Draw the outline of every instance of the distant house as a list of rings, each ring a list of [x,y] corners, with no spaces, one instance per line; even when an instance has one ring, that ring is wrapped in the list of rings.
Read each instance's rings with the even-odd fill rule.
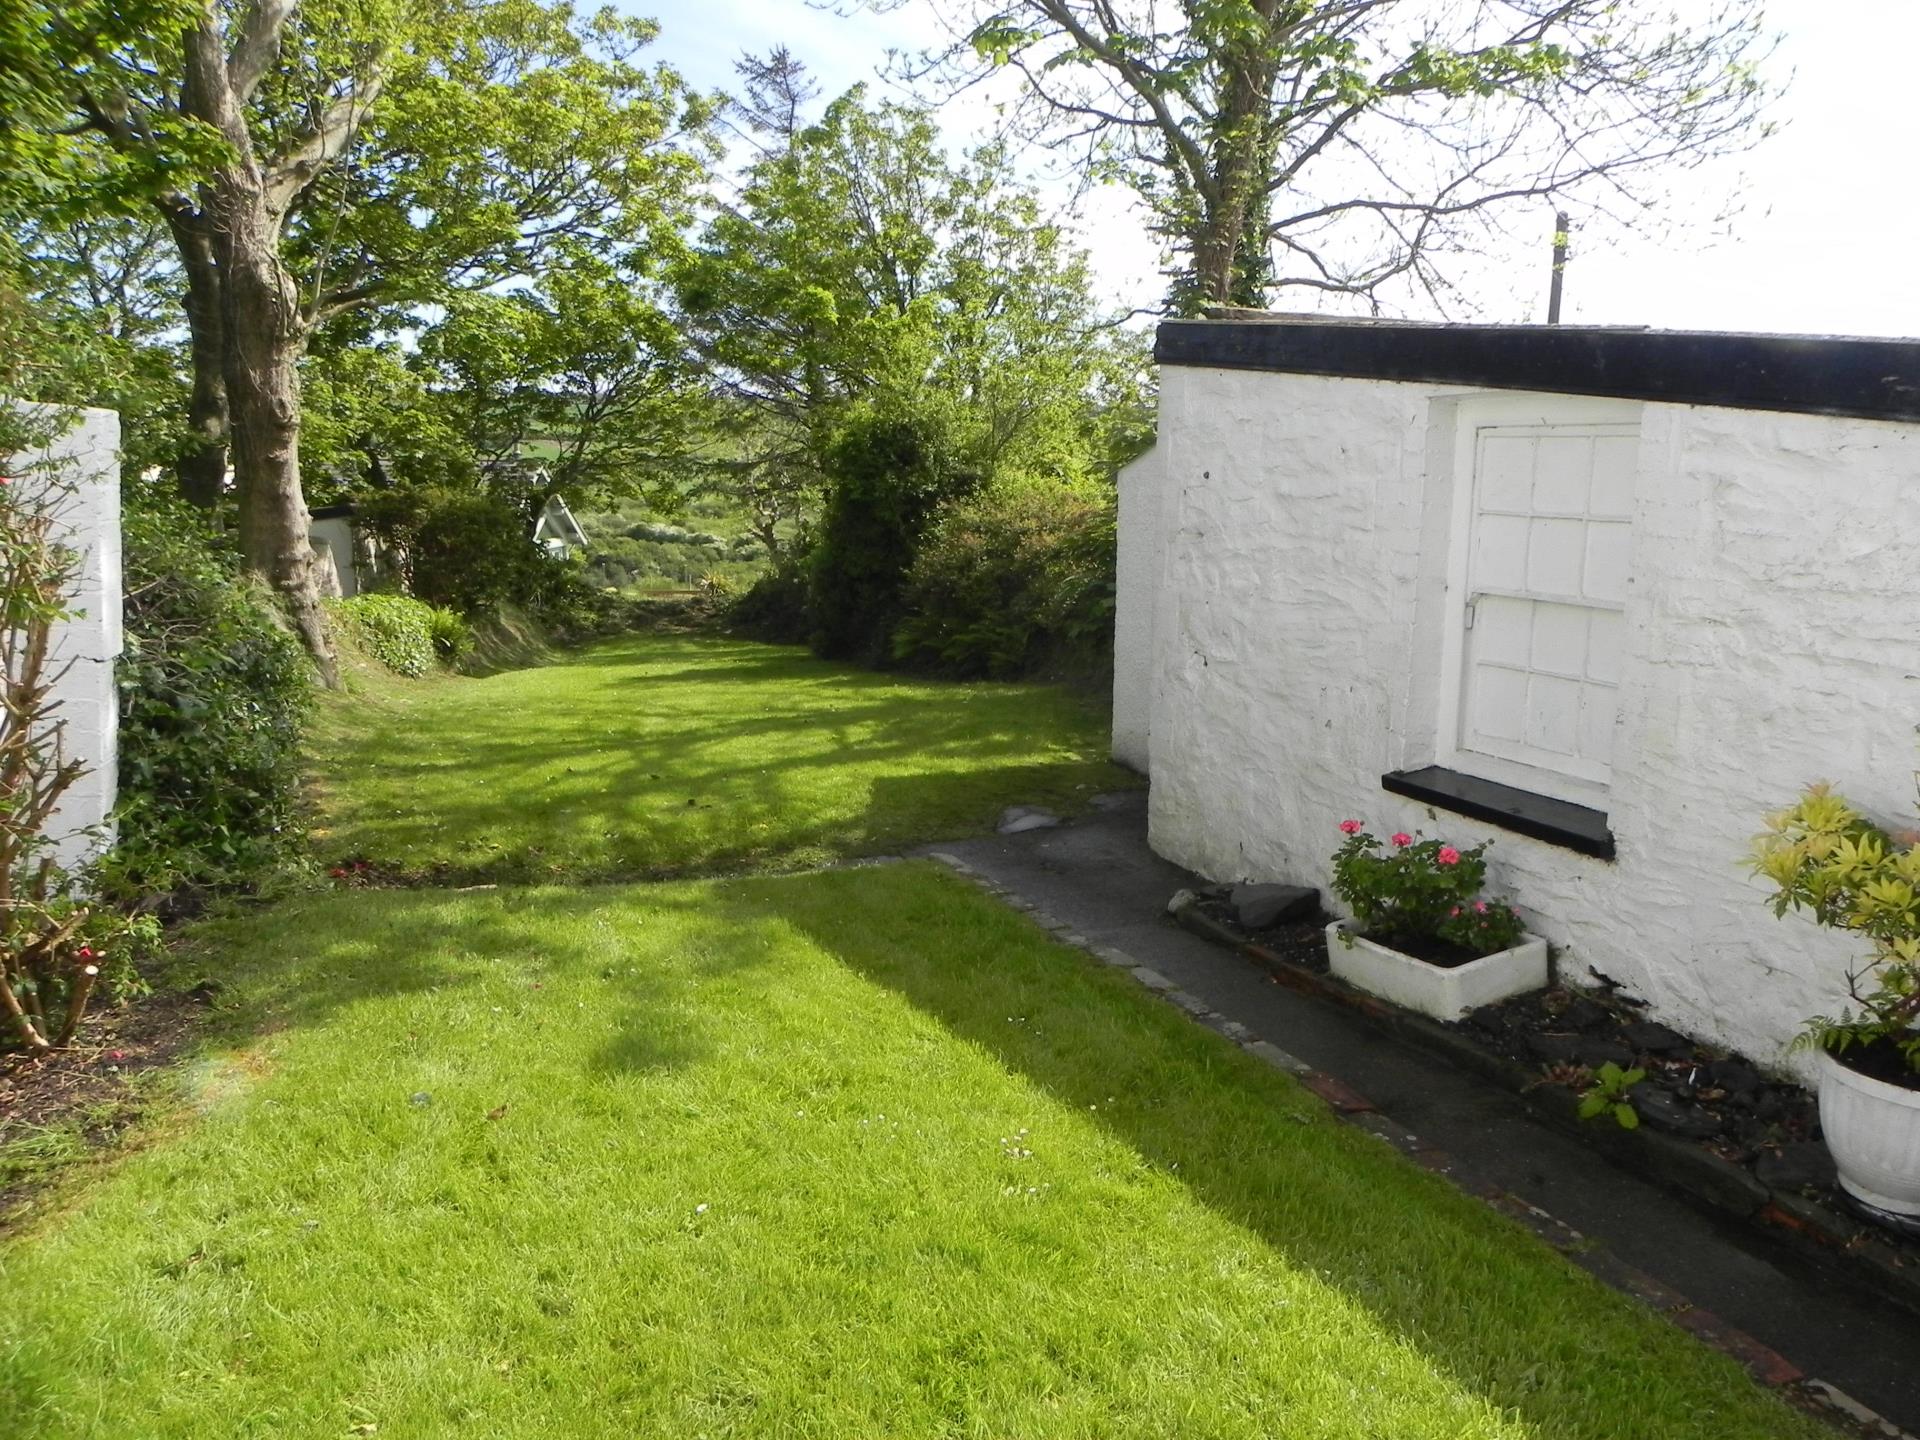
[[[355,523],[356,509],[350,501],[311,508],[309,542],[321,567],[321,593],[347,599],[373,587],[390,571],[372,537]]]
[[[1920,504],[1920,342],[1603,329],[1313,322],[1280,317],[1163,323],[1158,445],[1120,477],[1114,753],[1151,776],[1150,839],[1157,852],[1214,880],[1277,879],[1327,886],[1340,820],[1494,844],[1492,881],[1557,948],[1560,975],[1575,983],[1613,976],[1670,1022],[1773,1063],[1805,1017],[1840,1006],[1852,937],[1774,918],[1740,862],[1765,815],[1820,778],[1897,826],[1909,813],[1920,688]]]
[[[588,545],[587,537],[566,503],[559,496],[550,496],[536,520],[533,540],[550,554],[563,558]]]
[[[558,495],[549,495],[535,517],[532,540],[550,554],[562,558],[588,546],[587,536],[567,505]],[[515,496],[549,491],[552,482],[549,469],[540,463],[517,459],[486,461],[481,466],[482,476],[495,488]]]

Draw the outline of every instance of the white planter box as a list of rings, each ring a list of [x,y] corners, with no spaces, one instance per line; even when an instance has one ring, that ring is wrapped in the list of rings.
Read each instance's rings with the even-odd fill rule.
[[[1452,1021],[1474,1009],[1523,992],[1545,987],[1549,981],[1549,954],[1547,941],[1529,934],[1517,945],[1453,968],[1437,966],[1378,944],[1353,933],[1351,922],[1337,921],[1327,927],[1326,940],[1331,972],[1352,986],[1439,1020]]]
[[[1920,1093],[1854,1072],[1823,1050],[1819,1052],[1819,1111],[1825,1140],[1835,1160],[1842,1188],[1873,1207],[1905,1216],[1920,1216]]]

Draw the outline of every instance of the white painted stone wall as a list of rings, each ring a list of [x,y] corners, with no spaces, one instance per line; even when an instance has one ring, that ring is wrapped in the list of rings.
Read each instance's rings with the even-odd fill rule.
[[[1844,967],[1861,947],[1800,919],[1775,920],[1741,861],[1763,815],[1822,777],[1891,825],[1912,825],[1920,706],[1920,426],[1663,404],[1642,406],[1625,662],[1608,811],[1619,855],[1603,862],[1384,793],[1379,775],[1434,762],[1439,718],[1439,656],[1451,498],[1454,401],[1472,392],[1447,387],[1169,366],[1162,373],[1156,506],[1122,489],[1120,644],[1149,654],[1152,844],[1163,854],[1216,880],[1284,878],[1327,887],[1339,820],[1359,816],[1380,836],[1402,827],[1469,843],[1492,838],[1491,880],[1555,946],[1561,976],[1591,982],[1590,967],[1620,980],[1671,1023],[1779,1066],[1802,1018],[1838,1002]],[[1116,752],[1138,754],[1137,681],[1116,682]]]
[[[1112,755],[1117,761],[1145,774],[1150,771],[1150,734],[1153,613],[1158,591],[1157,507],[1162,499],[1162,472],[1156,447],[1123,468],[1118,474],[1118,529],[1113,698]]]
[[[60,673],[53,693],[66,756],[82,759],[89,768],[68,791],[56,815],[57,854],[62,864],[73,866],[95,855],[109,840],[117,787],[117,696],[113,671],[122,649],[122,587],[119,473],[120,418],[112,411],[85,409],[73,412],[75,422],[40,453],[13,458],[3,469],[21,485],[53,483],[69,487],[60,514],[69,541],[81,556],[72,602],[79,614],[59,627],[51,650],[52,668]]]

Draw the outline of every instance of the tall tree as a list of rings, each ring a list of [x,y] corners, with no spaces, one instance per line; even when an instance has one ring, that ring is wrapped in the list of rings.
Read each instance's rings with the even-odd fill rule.
[[[870,103],[858,87],[763,152],[749,169],[736,204],[714,217],[685,270],[681,291],[688,330],[715,373],[737,430],[737,457],[722,464],[734,488],[763,518],[763,540],[804,505],[823,517],[812,569],[818,640],[829,653],[884,659],[902,578],[923,529],[941,504],[1006,476],[1079,482],[1100,476],[1136,408],[1140,352],[1094,302],[1086,264],[993,148],[959,159],[948,157],[929,114],[916,108]]]
[[[1083,473],[1104,464],[1101,397],[1125,393],[1139,356],[1093,301],[1085,261],[1019,185],[998,150],[950,161],[928,113],[911,107],[870,103],[858,86],[774,144],[775,127],[733,205],[715,215],[681,275],[681,298],[690,335],[716,376],[736,435],[736,456],[722,465],[774,531],[822,482],[837,428],[851,407],[889,396],[924,412],[951,411],[935,428],[967,452],[966,467],[985,475],[1006,467]],[[755,113],[792,114],[786,106],[755,102]]]
[[[83,71],[102,89],[120,90],[153,70],[169,47],[166,38],[191,17],[196,0],[16,0],[0,8],[0,337],[0,396],[62,403],[110,395],[129,366],[129,344],[143,334],[150,309],[148,245],[126,239],[141,229],[125,219],[219,154],[217,138],[180,117],[165,117],[138,153],[116,154],[75,129],[67,77]],[[45,421],[30,422],[23,412],[0,407],[0,456],[43,437]],[[42,243],[50,237],[72,238],[70,253],[43,264]]]
[[[180,256],[193,367],[190,420],[198,443],[182,474],[184,489],[205,502],[215,497],[231,461],[245,560],[281,592],[308,647],[331,678],[300,475],[300,359],[315,334],[368,307],[416,307],[525,276],[559,245],[618,245],[677,207],[702,164],[678,139],[705,124],[707,109],[669,70],[636,63],[655,27],[606,12],[584,18],[563,0],[200,0],[172,55],[135,81],[103,90],[85,65],[61,69],[62,100],[122,156],[140,156],[177,116],[218,137],[222,153],[199,183],[167,190],[156,203]]]
[[[1269,289],[1299,287],[1379,301],[1384,288],[1403,282],[1435,292],[1446,283],[1441,261],[1516,205],[1547,200],[1630,224],[1647,218],[1657,175],[1747,146],[1766,132],[1762,113],[1772,93],[1759,70],[1771,46],[1762,29],[1761,0],[1710,0],[1693,18],[1601,0],[1186,0],[929,0],[956,37],[920,74],[966,84],[999,67],[1016,71],[1022,83],[1016,127],[1077,157],[1092,176],[1123,180],[1145,200],[1179,259],[1170,300],[1183,311],[1218,303],[1262,304]]]
[[[427,376],[449,427],[469,438],[476,460],[499,462],[537,454],[547,483],[514,497],[534,515],[555,494],[574,502],[645,494],[659,504],[671,504],[700,424],[701,399],[676,324],[665,308],[654,278],[670,245],[656,244],[612,257],[568,247],[527,284],[506,291],[464,292],[420,335],[415,367]]]

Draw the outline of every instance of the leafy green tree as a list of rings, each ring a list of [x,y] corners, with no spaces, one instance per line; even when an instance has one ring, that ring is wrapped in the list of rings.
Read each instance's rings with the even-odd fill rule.
[[[675,221],[704,163],[685,137],[705,125],[709,107],[667,69],[637,62],[655,27],[605,11],[586,17],[560,0],[203,0],[151,67],[125,67],[108,89],[85,61],[55,57],[41,109],[67,119],[40,134],[88,126],[123,170],[152,169],[156,136],[181,123],[217,138],[221,154],[197,183],[165,189],[156,204],[179,252],[193,365],[190,422],[198,447],[181,471],[185,490],[205,502],[215,498],[231,459],[245,560],[282,594],[311,652],[332,673],[309,545],[300,466],[300,359],[314,337],[336,326],[370,325],[362,310],[406,314],[533,273],[564,246],[617,249]]]
[[[663,506],[677,496],[694,439],[704,427],[704,393],[692,372],[674,318],[665,310],[652,278],[675,239],[663,235],[658,243],[613,259],[584,250],[564,250],[527,284],[510,291],[464,292],[420,338],[419,363],[444,411],[448,426],[468,438],[481,462],[536,457],[548,478],[545,486],[516,496],[531,516],[554,494],[575,503],[643,495]]]
[[[60,403],[122,398],[117,392],[137,377],[127,316],[144,308],[144,299],[78,292],[95,283],[92,269],[49,272],[39,255],[44,237],[71,230],[102,251],[117,249],[115,238],[132,229],[123,219],[149,203],[150,196],[219,154],[217,138],[179,116],[161,117],[138,155],[118,156],[75,128],[65,77],[84,70],[103,91],[122,89],[158,64],[167,34],[189,21],[194,0],[17,0],[0,8],[0,336],[0,397]],[[42,437],[49,419],[0,407],[0,456],[17,452]],[[101,265],[102,284],[147,273],[130,251],[122,249]]]
[[[1632,225],[1649,218],[1655,177],[1749,145],[1767,132],[1762,113],[1772,93],[1758,71],[1770,50],[1759,0],[1713,0],[1688,23],[1677,13],[1605,0],[1494,0],[1466,5],[1429,0],[1192,0],[1170,9],[1139,0],[927,0],[961,39],[918,71],[922,77],[969,85],[996,68],[1017,71],[1022,83],[1016,127],[1069,155],[1095,177],[1121,180],[1143,197],[1179,260],[1171,300],[1182,311],[1213,303],[1262,304],[1271,289],[1292,287],[1378,299],[1395,282],[1439,291],[1444,257],[1476,242],[1504,211],[1540,201]]]
[[[1106,471],[1119,432],[1138,433],[1143,352],[1094,304],[1084,260],[1012,177],[1004,156],[992,149],[958,162],[949,159],[927,112],[889,104],[871,105],[859,87],[827,106],[816,123],[799,121],[806,86],[790,64],[762,63],[776,78],[748,88],[760,155],[749,167],[737,201],[713,218],[681,273],[680,294],[689,333],[715,377],[731,430],[731,453],[715,467],[762,518],[754,533],[777,556],[782,526],[820,501],[832,484],[848,426],[912,424],[916,450],[935,443],[952,452],[931,468],[985,478],[1010,469],[1083,476]]]

